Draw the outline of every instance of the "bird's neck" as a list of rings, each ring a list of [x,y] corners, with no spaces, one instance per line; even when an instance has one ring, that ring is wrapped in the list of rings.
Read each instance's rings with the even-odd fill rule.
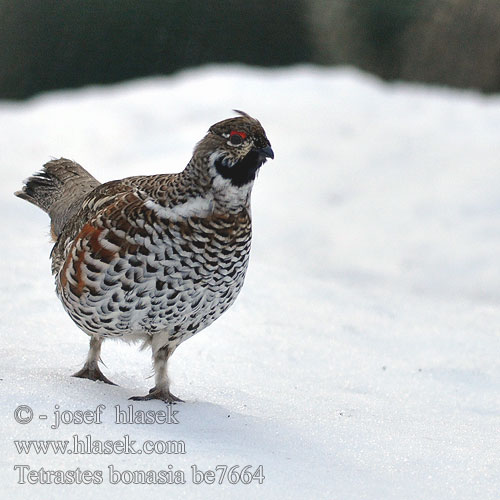
[[[200,159],[200,158],[193,157],[184,170],[179,174],[180,178],[180,184],[190,191],[196,196],[211,200],[215,211],[219,211],[225,213],[238,213],[244,210],[249,210],[250,206],[250,196],[253,185],[253,181],[248,182],[244,185],[240,186],[234,184],[230,179],[222,177],[217,170],[214,159],[209,157]]]

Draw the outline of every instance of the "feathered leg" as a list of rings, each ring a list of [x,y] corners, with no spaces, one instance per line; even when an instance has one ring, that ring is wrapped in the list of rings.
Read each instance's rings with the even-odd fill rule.
[[[103,339],[95,336],[91,336],[89,350],[87,359],[82,369],[72,375],[78,378],[84,378],[96,381],[101,381],[108,384],[117,385],[109,380],[101,371],[98,364],[100,360],[100,355]]]
[[[146,396],[137,396],[129,398],[130,400],[139,401],[158,399],[169,403],[184,402],[182,400],[171,393],[169,389],[170,382],[168,377],[167,366],[168,360],[174,351],[176,346],[166,345],[160,347],[156,347],[153,339],[152,350],[153,348],[153,362],[155,378],[155,385]]]

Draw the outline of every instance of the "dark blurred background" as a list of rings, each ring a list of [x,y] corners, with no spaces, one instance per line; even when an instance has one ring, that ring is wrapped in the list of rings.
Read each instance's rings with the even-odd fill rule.
[[[500,0],[253,0],[249,2],[231,0],[0,0],[0,98],[23,99],[46,90],[120,81],[148,75],[168,74],[182,69],[213,62],[235,62],[263,66],[280,66],[306,62],[324,65],[353,65],[390,80],[394,79],[425,82],[492,92],[500,91]]]

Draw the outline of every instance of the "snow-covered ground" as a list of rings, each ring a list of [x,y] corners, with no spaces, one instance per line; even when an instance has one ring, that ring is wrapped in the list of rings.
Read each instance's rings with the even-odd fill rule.
[[[239,67],[210,67],[167,78],[155,78],[108,87],[51,93],[25,103],[0,103],[1,234],[1,426],[0,482],[4,498],[129,498],[142,493],[151,498],[205,498],[444,499],[500,499],[500,99],[473,93],[399,84],[389,85],[353,70],[302,67],[282,70],[256,70]],[[68,318],[56,298],[49,263],[48,217],[11,193],[49,158],[64,156],[77,160],[102,181],[131,175],[178,171],[188,162],[193,146],[213,123],[232,115],[232,108],[243,109],[262,121],[277,157],[262,168],[253,193],[254,240],[246,284],[234,307],[206,330],[182,345],[171,360],[172,390],[187,402],[174,407],[179,424],[115,424],[115,405],[127,410],[129,396],[144,393],[152,383],[149,353],[118,341],[103,345],[104,373],[120,385],[115,387],[69,377],[83,364],[88,340]],[[88,454],[18,453],[14,440],[72,440],[74,435],[102,440],[169,441],[184,442],[185,454]],[[112,479],[132,480],[131,471],[181,470],[186,484],[111,484]],[[102,483],[85,485],[29,484],[42,481],[44,471],[90,470],[87,480],[97,480],[102,470]],[[100,423],[63,424],[52,430],[55,409],[68,417],[78,410],[94,410],[104,404]],[[258,473],[249,485],[249,475],[225,477],[221,485],[221,464]],[[197,484],[191,469],[216,471],[215,484]],[[21,404],[31,407],[34,419],[26,424],[15,422],[14,413]],[[166,410],[162,402],[133,403],[134,410]],[[30,410],[20,408],[17,419],[30,417]],[[259,465],[265,479],[258,483]]]

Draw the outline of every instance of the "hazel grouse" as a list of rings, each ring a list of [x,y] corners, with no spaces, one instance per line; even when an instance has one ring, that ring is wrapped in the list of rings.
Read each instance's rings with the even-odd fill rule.
[[[209,325],[232,305],[242,287],[248,263],[251,239],[250,195],[257,172],[267,158],[274,158],[273,150],[259,121],[238,110],[239,116],[216,123],[196,146],[192,158],[181,173],[131,177],[101,184],[77,163],[63,158],[48,162],[40,172],[27,179],[22,189],[14,194],[41,208],[50,215],[52,236],[55,242],[51,255],[57,294],[70,317],[90,338],[90,348],[84,367],[73,376],[111,383],[101,372],[99,365],[102,341],[108,338],[139,339],[151,346],[156,384],[147,395],[130,398],[134,400],[160,399],[170,403],[182,400],[170,393],[167,362],[179,344]]]

